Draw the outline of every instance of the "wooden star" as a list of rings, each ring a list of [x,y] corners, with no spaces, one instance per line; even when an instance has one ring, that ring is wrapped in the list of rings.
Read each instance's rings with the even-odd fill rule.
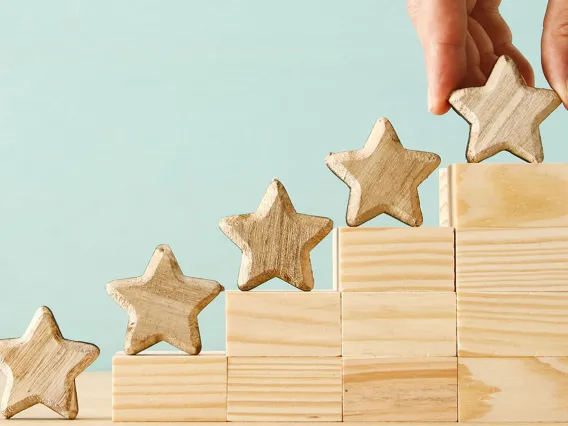
[[[156,249],[143,275],[139,277],[112,281],[107,284],[107,292],[129,315],[129,319],[124,348],[126,354],[134,355],[161,341],[166,342],[189,354],[196,355],[201,351],[201,342],[197,316],[224,288],[216,281],[184,276],[170,247],[166,245],[160,245]]]
[[[65,418],[74,419],[78,413],[78,404],[75,383],[75,378],[99,357],[99,349],[95,345],[64,339],[52,313],[47,307],[41,307],[36,312],[27,330],[21,338],[0,340],[0,362],[7,379],[1,403],[2,415],[9,418],[34,405],[41,403]]]
[[[528,162],[539,163],[543,161],[544,157],[540,134],[539,126],[561,102],[560,97],[552,90],[528,87],[512,59],[506,56],[500,56],[485,86],[461,89],[453,92],[449,99],[451,105],[470,125],[470,133],[466,156],[468,162],[480,162],[502,151],[507,151]]]
[[[279,278],[304,291],[313,290],[314,281],[309,252],[332,230],[333,222],[328,218],[297,213],[284,186],[276,178],[266,192],[257,210],[253,213],[223,218],[220,222],[220,229],[240,248],[243,253],[238,282],[239,288],[244,291],[250,290],[273,278]]]
[[[418,186],[440,165],[440,157],[434,153],[408,150],[403,147],[390,122],[384,117],[376,122],[364,147],[359,150],[336,153],[331,153],[326,159],[326,164],[350,189],[346,219],[348,226],[359,226],[380,214],[385,213],[411,226],[420,226],[423,222],[418,192]]]

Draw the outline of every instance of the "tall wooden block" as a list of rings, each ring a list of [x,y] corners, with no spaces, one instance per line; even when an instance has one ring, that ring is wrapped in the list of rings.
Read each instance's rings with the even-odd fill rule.
[[[550,292],[528,293],[458,293],[458,356],[481,357],[504,356],[508,357],[535,356],[568,356],[568,293],[558,292],[554,293]]]
[[[452,228],[399,228],[337,228],[335,241],[336,261],[334,266],[337,279],[336,286],[342,292],[402,291],[454,291],[454,234]]]
[[[440,168],[439,171],[439,227],[446,227],[450,226],[449,209],[449,195],[448,172],[448,168]]]
[[[232,356],[341,356],[341,311],[340,294],[336,292],[227,292],[226,297],[227,355]]]
[[[500,228],[492,229],[469,228],[456,230],[456,284],[458,292],[472,291],[568,291],[568,228]]]
[[[483,228],[556,227],[568,227],[568,164],[500,164],[480,163],[478,164],[453,164],[448,169],[449,195],[449,225],[456,228],[464,228],[479,227]]]
[[[418,422],[433,421],[457,421],[457,358],[388,359],[366,359],[344,358],[344,387],[343,414],[345,422],[368,421],[414,421]]]
[[[427,356],[456,356],[456,296],[454,292],[434,293],[346,293],[342,293],[342,311],[343,357],[404,357]]]
[[[335,357],[230,357],[228,367],[228,421],[235,421],[342,421],[342,358]]]
[[[568,358],[459,358],[459,420],[463,422],[568,422]]]
[[[195,356],[172,352],[149,352],[141,355],[130,356],[120,353],[113,357],[112,386],[113,403],[112,414],[113,421],[122,422],[163,421],[226,421],[227,375],[227,356],[212,353]]]

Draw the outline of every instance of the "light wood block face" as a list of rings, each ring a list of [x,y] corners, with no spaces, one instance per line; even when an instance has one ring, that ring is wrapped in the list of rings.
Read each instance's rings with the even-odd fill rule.
[[[568,422],[568,358],[528,358],[459,358],[459,420],[465,422]]]
[[[482,357],[568,356],[568,293],[559,292],[553,293],[530,293],[458,293],[458,356]]]
[[[452,291],[443,293],[342,293],[343,343],[343,357],[405,357],[428,356],[456,356],[456,295]]]
[[[457,421],[457,358],[387,359],[366,359],[344,358],[344,422],[372,421]]]
[[[336,357],[230,357],[228,367],[228,421],[342,421],[342,358]]]
[[[548,227],[568,227],[568,164],[454,164],[447,168],[450,188],[450,226],[457,228],[493,228]]]
[[[501,291],[505,292],[528,291],[568,291],[568,228],[529,228],[507,229],[472,229],[456,229],[456,283],[458,292],[471,291]]]
[[[116,354],[113,359],[113,421],[122,421],[127,422],[142,421],[226,421],[227,375],[227,358],[223,355],[213,353],[196,356],[188,356],[184,354],[161,352],[148,352],[150,353],[134,356]]]
[[[454,291],[454,233],[452,228],[339,228],[336,240],[337,261],[335,266],[339,290],[344,292],[405,291]]]
[[[341,356],[341,313],[340,292],[312,292],[308,293],[290,292],[270,292],[227,292],[226,304],[227,308],[227,355],[232,356]]]
[[[450,226],[449,209],[449,195],[448,172],[448,168],[439,169],[439,227],[446,227]]]

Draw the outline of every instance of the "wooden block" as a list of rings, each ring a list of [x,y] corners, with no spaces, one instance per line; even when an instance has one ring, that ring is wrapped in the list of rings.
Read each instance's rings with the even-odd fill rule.
[[[561,99],[555,91],[548,89],[538,89],[527,85],[523,77],[512,59],[502,55],[497,61],[484,87],[473,87],[456,90],[450,95],[449,102],[460,115],[470,123],[471,127],[466,157],[469,162],[480,162],[502,151],[507,151],[528,162],[542,162],[544,157],[539,128],[542,121],[561,104]]]
[[[404,357],[427,356],[456,356],[456,297],[454,292],[444,293],[342,293],[342,311],[343,357]]]
[[[342,418],[342,358],[336,357],[230,357],[228,367],[228,421],[335,421],[340,422]]]
[[[483,164],[453,164],[448,169],[448,174],[450,189],[450,226],[457,228],[473,228],[568,227],[568,164]]]
[[[449,209],[449,195],[448,172],[448,168],[439,169],[439,227],[446,227],[450,226]]]
[[[337,259],[335,266],[339,290],[344,292],[403,291],[454,291],[454,230],[447,228],[339,228],[336,240]]]
[[[329,169],[350,188],[350,193],[346,217],[347,225],[358,226],[381,214],[385,213],[411,226],[420,226],[423,220],[418,192],[418,186],[440,165],[440,157],[435,153],[409,150],[403,147],[391,123],[385,118],[380,118],[375,124],[364,147],[358,150],[330,154],[325,160]]]
[[[81,410],[77,419],[82,426],[109,426],[118,424],[111,421],[111,392],[112,372],[91,372],[87,371],[77,378],[77,391],[79,395]],[[16,424],[27,426],[61,426],[62,424],[58,414],[41,405],[37,405],[23,412],[16,417]],[[191,426],[250,426],[251,422],[232,422],[228,425],[224,422],[185,422]],[[397,422],[396,426],[448,426],[448,422]],[[393,426],[392,423],[378,422],[363,422],[349,422],[350,426]],[[132,422],[128,425],[153,426],[171,426],[172,422]],[[534,423],[518,422],[514,426],[561,426],[557,423],[547,422]],[[317,426],[340,426],[338,422],[318,422]],[[255,426],[274,426],[274,422],[255,422]],[[484,422],[484,426],[503,426],[503,423],[495,422]],[[14,419],[8,420],[0,419],[0,424],[14,425]],[[294,426],[300,426],[313,425],[313,422],[294,422]],[[4,386],[4,377],[0,372],[0,391]],[[460,425],[471,425],[475,422],[461,422]],[[177,425],[185,424],[177,422]]]
[[[456,229],[456,283],[458,292],[471,291],[568,291],[568,228],[544,228],[490,229]]]
[[[568,293],[559,292],[523,293],[504,293],[458,293],[458,355],[474,357],[527,356],[568,356]]]
[[[459,358],[459,420],[475,422],[568,422],[568,358],[540,358],[529,357],[525,358]]]
[[[226,304],[227,354],[232,357],[237,356],[341,356],[341,313],[340,292],[312,292],[308,293],[292,292],[270,292],[227,292]]]
[[[219,227],[243,252],[238,281],[239,288],[244,291],[250,290],[273,278],[279,278],[304,291],[310,291],[315,287],[309,252],[333,230],[333,221],[328,218],[297,213],[285,188],[278,180],[274,179],[265,194],[257,210],[253,213],[227,217],[220,221]]]
[[[48,307],[40,307],[36,312],[24,335],[20,338],[6,339],[0,340],[0,368],[7,378],[1,401],[1,412],[4,417],[9,418],[37,404],[43,404],[64,418],[75,419],[79,410],[75,379],[90,365],[95,361],[100,352],[98,347],[92,344],[64,339],[53,314]]]
[[[366,359],[344,358],[344,387],[343,414],[345,422],[370,421],[414,421],[418,422],[433,421],[457,421],[457,358],[446,358],[398,359]]]
[[[222,353],[204,353],[198,356],[189,356],[185,354],[173,352],[148,352],[137,356],[130,356],[120,353],[113,356],[113,383],[112,387],[113,401],[112,417],[114,422],[153,421],[226,421],[227,357]]]

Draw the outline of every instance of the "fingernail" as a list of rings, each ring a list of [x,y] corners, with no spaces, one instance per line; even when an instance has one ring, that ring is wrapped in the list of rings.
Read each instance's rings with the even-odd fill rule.
[[[428,86],[428,108],[429,112],[432,112],[433,108],[432,98],[430,89]]]

